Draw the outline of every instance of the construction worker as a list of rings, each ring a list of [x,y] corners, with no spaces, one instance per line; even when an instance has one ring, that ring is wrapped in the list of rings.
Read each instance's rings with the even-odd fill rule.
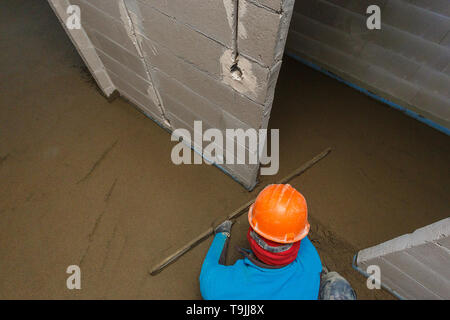
[[[215,236],[202,267],[200,277],[200,285],[201,293],[204,299],[229,299],[238,300],[254,299],[258,300],[277,299],[306,299],[310,300],[323,299],[355,299],[355,293],[347,281],[335,272],[329,272],[322,266],[320,258],[315,248],[307,236],[310,228],[307,217],[307,206],[305,198],[291,186],[278,184],[268,186],[260,192],[255,202],[250,208],[248,214],[248,219],[250,226],[247,235],[251,250],[239,249],[245,258],[237,260],[235,264],[230,266],[225,265],[226,254],[232,225],[232,221],[226,221],[215,229]]]

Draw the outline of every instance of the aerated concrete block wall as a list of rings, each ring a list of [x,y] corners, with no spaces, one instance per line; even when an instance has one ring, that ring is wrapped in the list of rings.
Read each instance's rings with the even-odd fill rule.
[[[210,128],[227,129],[247,128],[263,129],[267,127],[293,7],[295,0],[48,0],[52,6],[61,9],[55,11],[64,22],[64,7],[70,4],[80,6],[82,30],[72,30],[68,34],[83,34],[87,38],[84,47],[94,48],[91,54],[98,56],[97,71],[99,65],[120,93],[142,109],[149,116],[170,130],[184,128],[193,131],[195,120],[203,120],[203,130]],[[249,189],[253,188],[257,179],[259,164],[223,164],[222,168]],[[76,47],[82,46],[73,36]],[[191,142],[197,151],[202,147]]]
[[[401,297],[407,299],[450,299],[450,217],[417,230],[411,234],[407,234],[373,247],[359,251],[357,258],[357,266],[364,271],[370,266],[376,266],[380,268],[381,283]]]
[[[450,129],[450,0],[302,0],[296,2],[288,39],[287,51],[318,65],[344,79],[431,120],[445,128]],[[369,16],[366,12],[369,5],[378,5],[381,10],[381,30],[369,30],[365,24]]]
[[[58,0],[56,1],[49,1],[50,5],[59,19],[69,37],[75,45],[79,53],[95,80],[106,96],[110,96],[114,91],[116,89],[105,69],[103,64],[98,55],[89,38],[83,29],[79,30],[71,30],[66,27],[66,23],[69,18],[68,9],[69,4],[68,0]]]

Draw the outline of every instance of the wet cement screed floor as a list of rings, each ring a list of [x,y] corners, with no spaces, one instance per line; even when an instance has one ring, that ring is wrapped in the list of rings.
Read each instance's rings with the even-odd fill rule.
[[[109,103],[101,96],[78,55],[46,1],[5,0],[0,2],[0,130],[0,298],[94,298],[193,299],[200,298],[198,279],[201,265],[211,240],[206,241],[156,277],[149,276],[148,268],[256,195],[266,184],[274,182],[327,147],[332,146],[333,152],[319,164],[291,183],[307,197],[312,225],[311,236],[325,264],[346,276],[357,290],[359,298],[376,299],[393,298],[383,290],[370,291],[365,286],[365,279],[350,267],[352,256],[359,250],[405,233],[448,216],[450,145],[448,137],[286,57],[279,80],[270,127],[280,129],[280,170],[277,176],[264,176],[255,190],[249,193],[218,169],[207,165],[175,166],[169,159],[174,144],[167,133],[122,98]],[[82,272],[82,290],[68,290],[66,268],[73,264],[80,265]],[[232,245],[245,245],[246,217],[242,216],[233,228]],[[229,262],[239,256],[231,249]]]

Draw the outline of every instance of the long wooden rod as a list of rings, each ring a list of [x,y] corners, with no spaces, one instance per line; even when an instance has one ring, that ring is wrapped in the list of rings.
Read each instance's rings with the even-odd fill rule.
[[[210,227],[198,236],[182,247],[153,267],[150,271],[150,275],[156,275],[169,265],[176,261],[183,255],[211,236],[214,232],[215,227]],[[331,152],[331,148],[328,148],[298,168],[282,179],[277,182],[279,184],[284,184],[303,173],[325,157]],[[254,202],[257,198],[254,198],[232,212],[224,221],[228,220],[232,220],[237,218],[243,214]]]

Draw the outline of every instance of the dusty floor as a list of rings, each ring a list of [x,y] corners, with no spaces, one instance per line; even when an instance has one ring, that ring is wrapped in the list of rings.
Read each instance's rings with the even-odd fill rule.
[[[360,249],[376,244],[448,216],[450,173],[450,141],[448,137],[286,57],[280,77],[270,125],[281,130],[281,167],[278,177],[265,177],[253,192],[249,193],[218,169],[206,165],[176,166],[170,162],[171,136],[125,101],[119,98],[110,104],[101,96],[83,67],[83,63],[45,0],[2,0],[0,4],[0,158],[0,298],[110,298],[179,299],[200,298],[198,278],[202,261],[210,241],[205,242],[156,277],[148,276],[149,267],[257,194],[264,185],[277,180],[328,146],[335,148],[326,159],[291,183],[304,193],[309,203],[312,226],[311,239],[315,242],[325,264],[343,273],[355,287],[360,298],[373,299],[393,298],[387,292],[366,290],[364,278],[351,268],[351,257]],[[66,288],[66,267],[72,264],[81,265],[83,289],[73,292]],[[245,243],[246,218],[242,216],[234,228],[232,245]],[[238,256],[231,251],[229,261]]]

